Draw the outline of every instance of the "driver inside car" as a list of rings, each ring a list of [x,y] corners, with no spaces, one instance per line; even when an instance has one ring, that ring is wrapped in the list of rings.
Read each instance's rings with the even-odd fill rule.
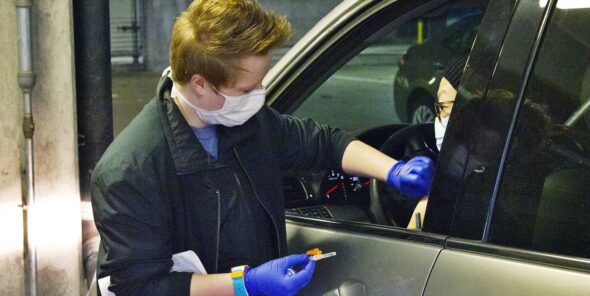
[[[434,106],[436,116],[434,124],[434,129],[437,149],[440,151],[446,130],[457,92],[458,87],[467,61],[467,56],[461,56],[450,61],[450,62],[445,69],[442,75],[437,93],[437,97]]]
[[[434,121],[434,132],[437,150],[440,151],[453,106],[457,93],[458,86],[465,67],[468,56],[465,55],[453,58],[445,68],[442,74],[434,106],[436,117]],[[419,229],[423,223],[429,196],[423,196],[416,205],[407,226],[408,229]]]

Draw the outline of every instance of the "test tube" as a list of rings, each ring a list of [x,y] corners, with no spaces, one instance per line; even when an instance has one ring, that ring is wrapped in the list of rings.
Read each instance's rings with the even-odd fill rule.
[[[311,260],[316,261],[317,261],[334,256],[336,256],[336,252],[329,252],[331,253],[320,254],[309,256]],[[289,275],[293,275],[297,272],[294,269],[290,268],[287,270],[288,274]]]

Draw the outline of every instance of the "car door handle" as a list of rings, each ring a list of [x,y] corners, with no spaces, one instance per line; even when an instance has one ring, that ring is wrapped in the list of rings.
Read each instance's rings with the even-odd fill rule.
[[[359,281],[353,280],[347,280],[342,282],[338,288],[329,292],[323,294],[323,296],[366,296],[367,294],[366,285]]]

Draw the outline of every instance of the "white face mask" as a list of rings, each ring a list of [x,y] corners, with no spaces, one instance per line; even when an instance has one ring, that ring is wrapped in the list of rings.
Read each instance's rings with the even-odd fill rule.
[[[220,124],[229,127],[241,125],[253,116],[261,109],[265,102],[266,89],[254,90],[240,96],[230,96],[220,93],[225,99],[223,106],[219,110],[209,111],[196,107],[173,86],[170,96],[179,98],[181,100],[195,111],[197,115],[205,124],[212,125]]]
[[[434,124],[434,128],[436,143],[436,145],[439,151],[441,149],[447,125],[448,125],[449,117],[444,117],[440,119],[439,118],[435,118]]]

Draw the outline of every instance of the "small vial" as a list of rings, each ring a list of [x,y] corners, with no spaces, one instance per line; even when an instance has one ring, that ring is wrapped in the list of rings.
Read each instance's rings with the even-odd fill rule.
[[[311,256],[311,260],[317,261],[334,256],[336,256],[336,252],[329,252],[331,253],[319,254]]]
[[[336,256],[336,252],[329,252],[331,253],[319,254],[309,256],[311,260],[316,261],[331,257]],[[288,269],[287,270],[289,276],[296,274],[296,272],[294,269],[290,268]]]

